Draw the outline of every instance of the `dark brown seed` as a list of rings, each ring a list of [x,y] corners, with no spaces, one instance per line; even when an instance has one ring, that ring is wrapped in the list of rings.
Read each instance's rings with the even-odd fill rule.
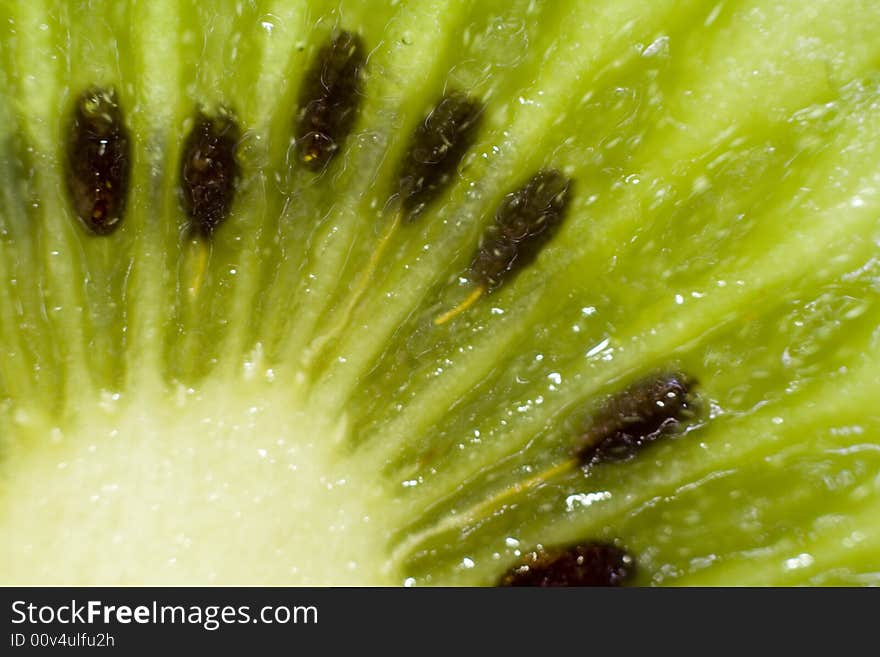
[[[131,151],[129,135],[115,90],[94,87],[87,90],[77,98],[67,132],[66,175],[67,187],[74,212],[87,228],[95,234],[108,235],[121,225],[124,213],[131,165]]]
[[[529,265],[547,242],[552,238],[562,221],[570,197],[571,181],[557,170],[542,170],[535,174],[520,188],[505,197],[496,212],[494,222],[487,230],[471,266],[471,274],[475,282],[490,291],[500,286],[515,273]]]
[[[674,430],[681,423],[695,416],[695,400],[692,393],[695,381],[686,375],[678,372],[659,374],[636,382],[621,392],[611,396],[596,414],[591,425],[582,438],[577,457],[581,465],[586,468],[600,463],[626,461],[634,457],[642,448]]]
[[[217,227],[227,217],[233,201],[240,171],[236,153],[240,135],[237,123],[226,111],[219,112],[217,116],[209,116],[199,111],[195,118],[193,127],[183,146],[181,166],[181,195],[184,208],[192,221],[192,230],[208,238]]]
[[[304,77],[300,91],[295,129],[296,151],[300,162],[308,168],[316,171],[324,168],[339,150],[353,128],[362,95],[362,72],[367,55],[362,40],[358,35],[343,30],[334,36],[320,50]]]
[[[445,94],[415,131],[402,165],[398,188],[402,212],[406,220],[413,220],[450,184],[463,157],[474,141],[483,105],[463,93],[455,91]]]
[[[630,581],[635,572],[635,559],[625,551],[613,544],[602,542],[590,542],[562,548],[539,549],[527,554],[523,562],[506,573],[499,582],[499,586],[566,587],[606,586],[621,586]]]

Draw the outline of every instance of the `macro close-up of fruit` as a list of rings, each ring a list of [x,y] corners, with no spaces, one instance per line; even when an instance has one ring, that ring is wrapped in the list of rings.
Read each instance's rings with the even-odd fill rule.
[[[854,0],[559,0],[223,0],[6,0],[0,11],[0,584],[472,586],[859,586],[880,584],[880,31],[880,3]]]

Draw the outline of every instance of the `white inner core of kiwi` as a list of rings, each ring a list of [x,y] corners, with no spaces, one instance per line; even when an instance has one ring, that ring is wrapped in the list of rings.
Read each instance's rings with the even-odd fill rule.
[[[46,425],[42,417],[21,410],[16,416],[20,444],[9,452],[2,484],[10,504],[0,516],[0,581],[10,583],[184,583],[350,585],[392,583],[377,497],[370,473],[357,473],[337,457],[342,430],[334,419],[308,410],[304,400],[291,399],[291,387],[262,380],[221,385],[212,382],[198,391],[182,389],[170,392],[155,386],[140,386],[137,400],[108,394],[101,399],[77,405],[82,414],[63,431]]]

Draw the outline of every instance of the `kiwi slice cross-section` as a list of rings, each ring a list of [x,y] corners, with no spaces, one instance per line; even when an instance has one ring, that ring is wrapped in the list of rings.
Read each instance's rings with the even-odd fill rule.
[[[0,582],[7,584],[603,585],[864,585],[880,583],[880,116],[880,6],[862,2],[477,0],[381,3],[359,1],[32,0],[0,4],[0,531]]]

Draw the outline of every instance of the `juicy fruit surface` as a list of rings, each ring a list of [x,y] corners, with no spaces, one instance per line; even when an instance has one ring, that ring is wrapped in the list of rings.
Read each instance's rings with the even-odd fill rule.
[[[386,3],[266,1],[203,3],[187,0],[59,2],[31,0],[0,5],[0,391],[3,400],[0,463],[0,580],[4,583],[321,583],[492,584],[542,547],[620,543],[636,559],[636,584],[876,584],[880,578],[880,259],[880,8],[873,2],[522,1]],[[65,127],[76,97],[90,88],[113,89],[127,127],[131,159],[123,217],[108,236],[87,232],[69,198]],[[675,369],[698,379],[702,412],[686,429],[645,447],[631,458],[589,468],[561,468],[607,400],[650,372]],[[563,221],[527,267],[447,323],[433,321],[469,293],[471,260],[504,200],[540,170],[557,170],[573,182]],[[340,28],[357,35],[367,53],[352,130],[320,171],[303,165],[296,142],[297,108],[312,61]],[[445,92],[461,88],[483,105],[474,141],[435,200],[394,230],[387,206],[417,127]],[[223,107],[236,116],[238,179],[229,210],[206,239],[191,240],[179,186],[181,159],[197,110]]]

